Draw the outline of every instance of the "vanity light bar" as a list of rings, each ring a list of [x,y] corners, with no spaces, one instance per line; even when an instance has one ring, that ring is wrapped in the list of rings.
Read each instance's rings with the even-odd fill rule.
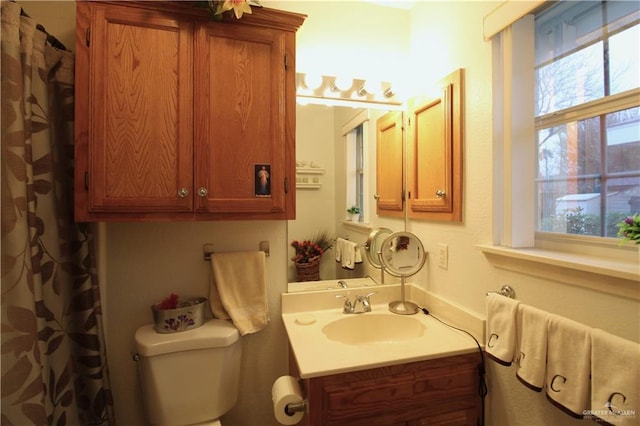
[[[359,107],[364,103],[369,104],[378,104],[382,106],[401,107],[402,103],[389,82],[381,82],[372,84],[366,80],[360,79],[345,80],[332,76],[320,76],[316,79],[312,74],[296,73],[296,90],[298,103],[320,103],[326,105],[341,105]]]

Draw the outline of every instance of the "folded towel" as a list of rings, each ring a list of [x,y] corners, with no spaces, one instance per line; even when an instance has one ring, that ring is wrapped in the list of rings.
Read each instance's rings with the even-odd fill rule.
[[[582,418],[590,403],[591,337],[591,329],[574,321],[550,313],[548,323],[546,393],[548,400],[569,414],[577,418]]]
[[[344,239],[339,237],[336,240],[334,247],[335,252],[335,256],[336,262],[342,262],[343,253],[345,249],[345,243],[348,241]]]
[[[336,261],[341,263],[341,267],[347,269],[354,269],[356,263],[362,263],[362,256],[358,244],[342,238],[337,238],[335,245]]]
[[[343,247],[342,259],[341,266],[346,269],[354,269],[356,263],[361,263],[362,260],[359,249],[358,244],[350,241],[345,241]]]
[[[640,381],[640,344],[613,335],[601,330],[593,329],[591,335],[591,377],[592,383],[590,415],[613,425],[637,425],[640,420]]]
[[[545,384],[546,370],[547,344],[547,324],[549,313],[527,305],[522,304],[518,306],[517,314],[518,362],[519,366],[515,376],[526,386],[538,392],[542,390]]]
[[[211,266],[210,305],[215,318],[230,319],[242,335],[254,333],[265,327],[270,321],[266,292],[265,255],[264,251],[253,251],[249,252],[237,252],[215,253],[211,255]]]
[[[516,346],[516,314],[519,301],[495,293],[491,293],[487,295],[486,303],[487,313],[487,333],[488,339],[486,347],[486,352],[490,358],[503,365],[509,366],[514,359]]]

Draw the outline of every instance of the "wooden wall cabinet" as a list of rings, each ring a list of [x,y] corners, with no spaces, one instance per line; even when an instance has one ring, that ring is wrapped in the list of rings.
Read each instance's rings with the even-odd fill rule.
[[[459,69],[439,82],[440,94],[433,98],[414,98],[408,101],[409,114],[408,121],[408,152],[407,183],[408,187],[407,216],[412,219],[440,220],[454,222],[462,222],[462,209],[463,189],[462,178],[463,136],[462,132],[463,78],[463,70]]]
[[[304,20],[304,15],[253,7],[253,14],[220,22],[210,22],[207,11],[193,7],[192,2],[87,2],[77,2],[76,57],[75,215],[77,221],[268,219],[293,219],[295,214],[295,32]],[[258,174],[263,166],[269,174],[266,188],[261,186]]]
[[[369,426],[378,425],[382,426],[399,425],[409,426],[426,425],[475,426],[481,424],[482,408],[482,398],[478,395],[479,383],[478,367],[479,353],[471,353],[443,358],[308,379],[303,380],[301,388],[308,401],[308,410],[300,424],[308,426]],[[290,355],[290,374],[298,376],[294,358]]]
[[[377,120],[376,125],[377,130],[376,137],[376,211],[379,216],[404,217],[404,158],[404,136],[403,113],[399,111],[394,111],[385,114]]]

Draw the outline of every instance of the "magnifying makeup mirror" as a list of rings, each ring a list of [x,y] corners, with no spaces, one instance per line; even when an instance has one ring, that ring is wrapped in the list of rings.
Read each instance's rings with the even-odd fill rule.
[[[419,309],[415,303],[406,301],[405,294],[405,278],[413,275],[420,271],[424,265],[427,255],[421,242],[417,236],[408,232],[396,232],[388,236],[382,244],[381,250],[379,255],[382,266],[386,272],[393,276],[401,278],[401,300],[389,302],[389,310],[395,314],[409,315],[417,313]]]
[[[380,284],[384,284],[384,270],[380,260],[381,251],[383,246],[383,243],[388,236],[392,234],[391,230],[387,228],[377,228],[370,233],[365,245],[365,252],[370,265],[377,269],[381,269],[381,277]]]

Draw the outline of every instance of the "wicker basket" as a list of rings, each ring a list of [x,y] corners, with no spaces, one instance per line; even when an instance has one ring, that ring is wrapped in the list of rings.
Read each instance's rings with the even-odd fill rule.
[[[310,281],[316,281],[320,280],[319,271],[320,258],[319,257],[307,263],[295,263],[297,274],[297,282]]]

